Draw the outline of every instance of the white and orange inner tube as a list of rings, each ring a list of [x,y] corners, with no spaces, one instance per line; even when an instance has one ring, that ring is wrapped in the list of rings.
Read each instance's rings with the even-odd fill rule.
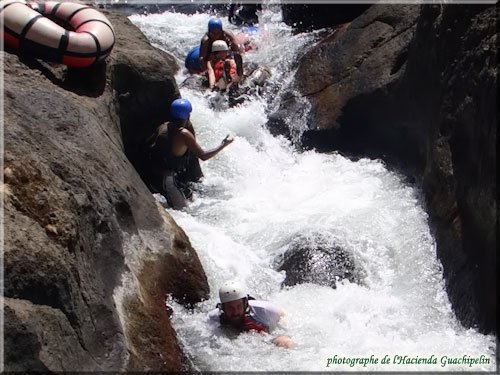
[[[43,3],[33,3],[22,0],[1,0],[0,5],[0,20],[3,24],[4,43],[21,55],[26,54],[35,57],[57,62],[74,67],[87,67],[103,60],[111,51],[115,42],[114,30],[109,20],[95,8],[80,3],[47,1]]]

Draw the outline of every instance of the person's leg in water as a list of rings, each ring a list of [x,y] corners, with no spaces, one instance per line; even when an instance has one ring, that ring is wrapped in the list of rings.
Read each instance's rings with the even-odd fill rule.
[[[185,197],[183,193],[178,189],[175,183],[175,172],[167,172],[162,179],[162,189],[161,194],[166,198],[168,203],[172,208],[177,209],[181,209],[187,206],[187,202]]]

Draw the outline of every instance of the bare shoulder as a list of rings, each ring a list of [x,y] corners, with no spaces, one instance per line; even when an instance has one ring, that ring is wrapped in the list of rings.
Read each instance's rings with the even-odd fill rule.
[[[192,138],[194,139],[195,138],[193,133],[189,130],[188,129],[183,127],[180,131],[180,133],[183,137]]]
[[[231,38],[234,38],[234,33],[233,35],[232,31],[228,30],[224,30],[225,35]]]

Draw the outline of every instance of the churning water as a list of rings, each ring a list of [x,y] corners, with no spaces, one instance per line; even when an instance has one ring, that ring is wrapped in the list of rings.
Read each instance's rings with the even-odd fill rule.
[[[271,94],[257,97],[238,106],[222,111],[214,111],[209,104],[209,94],[199,90],[181,89],[181,94],[192,101],[194,109],[191,118],[201,145],[206,149],[216,146],[229,133],[236,141],[214,158],[201,164],[206,178],[198,185],[194,200],[184,211],[168,211],[187,233],[203,264],[211,290],[210,300],[200,303],[192,312],[169,300],[174,311],[173,324],[185,349],[198,369],[205,371],[309,371],[313,370],[422,371],[438,370],[457,371],[492,371],[496,369],[495,338],[462,327],[453,314],[444,286],[440,264],[436,257],[436,247],[417,191],[377,160],[351,161],[338,154],[322,154],[311,151],[299,152],[287,139],[272,136],[265,127],[267,113],[276,108],[277,87],[288,87],[296,59],[310,47],[317,37],[314,33],[293,35],[288,27],[281,23],[279,9],[268,8],[260,17],[259,33],[256,37],[259,49],[245,55],[244,59],[267,65],[273,72]],[[284,334],[293,338],[293,349],[279,348],[270,343],[270,337],[245,332],[236,338],[225,337],[208,325],[204,317],[217,303],[219,286],[228,279],[239,279],[253,296],[276,302],[288,312],[274,334]],[[298,238],[339,246],[350,254],[364,277],[361,285],[344,281],[337,282],[337,289],[308,283],[282,288],[285,273],[274,270],[275,260]],[[206,14],[187,15],[167,12],[148,16],[136,15],[130,17],[155,46],[174,53],[182,67],[188,50],[199,43],[210,16]],[[289,124],[299,130],[306,126],[298,118]],[[356,359],[371,358],[371,363],[355,363]],[[185,71],[177,75],[178,84],[186,78]],[[468,364],[476,358],[480,363]],[[389,361],[381,363],[387,354]],[[225,27],[232,28],[225,20]]]

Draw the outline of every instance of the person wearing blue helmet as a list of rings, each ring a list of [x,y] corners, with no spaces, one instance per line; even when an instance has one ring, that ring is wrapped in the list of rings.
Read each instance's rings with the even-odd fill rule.
[[[186,196],[182,191],[181,187],[177,178],[177,174],[185,170],[189,161],[189,155],[191,153],[201,160],[208,160],[216,155],[233,141],[229,136],[223,139],[220,145],[210,151],[206,151],[199,145],[193,132],[188,129],[188,124],[192,110],[192,106],[189,100],[181,98],[172,101],[170,108],[170,121],[160,125],[146,142],[150,150],[151,159],[155,176],[154,186],[166,199],[169,205],[175,209],[180,209],[187,206]]]
[[[214,41],[221,40],[226,42],[232,52],[232,58],[235,60],[237,68],[237,73],[240,78],[243,76],[243,69],[241,53],[244,52],[244,48],[237,43],[234,34],[227,30],[223,30],[222,21],[218,18],[210,18],[208,25],[208,31],[202,38],[200,44],[200,61],[203,68],[205,71],[207,68],[207,64],[210,58],[212,51],[212,45]]]

